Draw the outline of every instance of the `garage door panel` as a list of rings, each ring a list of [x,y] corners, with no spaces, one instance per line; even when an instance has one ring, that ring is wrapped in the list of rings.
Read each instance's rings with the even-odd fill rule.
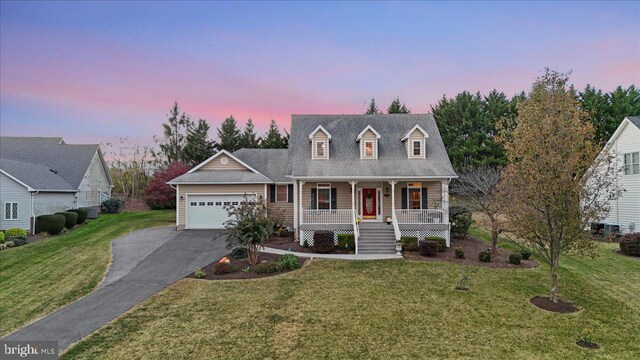
[[[228,213],[224,207],[228,205],[239,205],[244,199],[244,194],[229,194],[227,195],[187,195],[187,203],[186,224],[188,229],[220,229],[224,228],[224,222],[229,219]],[[255,196],[250,196],[249,199],[255,199]]]

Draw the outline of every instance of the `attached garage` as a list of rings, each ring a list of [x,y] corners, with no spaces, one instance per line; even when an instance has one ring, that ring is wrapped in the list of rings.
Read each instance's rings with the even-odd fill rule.
[[[229,219],[228,213],[224,207],[228,205],[239,205],[244,199],[244,194],[211,194],[207,195],[186,195],[186,229],[220,229],[224,228],[224,222]],[[247,198],[251,201],[256,199],[256,195],[248,195]]]

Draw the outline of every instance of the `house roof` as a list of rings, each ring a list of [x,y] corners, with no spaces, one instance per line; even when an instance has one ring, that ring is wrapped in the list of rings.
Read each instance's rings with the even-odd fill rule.
[[[0,157],[2,161],[0,168],[30,187],[36,190],[66,191],[77,190],[94,156],[99,150],[99,145],[95,144],[87,145],[65,144],[62,138],[58,137],[0,137]],[[101,157],[106,172],[106,165]]]
[[[272,181],[262,174],[250,171],[238,170],[201,170],[190,173],[187,173],[177,177],[167,183],[173,185],[186,184],[217,184],[258,183],[271,183]]]
[[[288,149],[241,149],[233,153],[237,157],[273,181],[279,183],[289,183],[293,181],[287,177],[289,168],[289,158]]]
[[[628,116],[627,119],[633,124],[637,127],[640,128],[640,116]]]
[[[436,178],[441,177],[456,177],[433,116],[429,114],[378,114],[374,115],[292,115],[290,145],[291,177],[334,177],[338,178],[349,177],[391,177],[395,178],[410,177]],[[426,143],[426,159],[408,159],[405,145],[401,140],[416,124],[430,135]],[[308,139],[308,134],[320,125],[334,136],[330,144],[330,160],[311,160],[311,145]],[[361,160],[356,139],[359,133],[368,126],[374,127],[381,136],[378,142],[378,160]]]

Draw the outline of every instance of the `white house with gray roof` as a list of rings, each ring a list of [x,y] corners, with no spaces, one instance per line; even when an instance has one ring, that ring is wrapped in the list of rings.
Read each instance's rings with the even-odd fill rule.
[[[98,144],[88,145],[66,144],[61,137],[0,137],[0,203],[1,207],[0,230],[17,227],[33,231],[34,218],[39,215],[62,211],[73,208],[98,206],[102,200],[110,197],[112,184],[108,169]]]
[[[449,246],[449,182],[456,177],[432,114],[380,114],[376,115],[292,115],[289,149],[242,149],[233,153],[221,151],[183,175],[169,182],[177,191],[177,217],[176,224],[179,229],[207,228],[222,228],[228,216],[223,206],[241,202],[245,194],[258,200],[266,200],[285,211],[288,226],[294,230],[299,241],[312,245],[314,232],[322,230],[354,234],[356,239],[356,253],[395,253],[394,242],[404,235],[423,237],[438,236],[445,238]]]

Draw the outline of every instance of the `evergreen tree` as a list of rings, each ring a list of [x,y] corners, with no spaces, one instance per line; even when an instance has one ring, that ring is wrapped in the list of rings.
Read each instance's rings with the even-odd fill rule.
[[[260,139],[257,135],[255,131],[255,126],[253,123],[252,119],[248,119],[243,132],[240,137],[239,148],[258,148],[259,146]]]
[[[230,152],[233,152],[239,149],[240,137],[240,131],[237,126],[237,122],[232,115],[230,117],[225,119],[220,128],[217,129],[219,140],[218,146],[220,150],[226,150]]]
[[[186,144],[186,138],[189,128],[193,126],[193,123],[187,115],[183,111],[181,115],[177,102],[174,102],[174,104],[170,111],[167,122],[168,123],[162,124],[164,137],[161,140],[154,136],[154,141],[159,144],[160,150],[160,154],[153,154],[158,158],[158,160],[166,165],[175,161],[182,161],[184,157],[184,148]]]
[[[215,146],[215,142],[209,139],[209,134],[210,126],[204,119],[200,119],[196,126],[190,128],[187,134],[186,140],[186,144],[184,148],[184,163],[192,167],[199,164],[213,155],[216,151]]]
[[[368,108],[367,109],[365,114],[380,114],[380,112],[375,102],[375,98],[371,98],[371,100]]]
[[[405,103],[401,103],[401,102],[397,96],[392,102],[386,111],[390,114],[402,113],[407,114],[411,113],[411,111],[406,107]]]
[[[273,121],[272,119],[269,129],[265,135],[262,142],[261,147],[264,148],[270,148],[274,149],[279,148],[286,148],[288,145],[288,138],[282,136],[274,119]]]

